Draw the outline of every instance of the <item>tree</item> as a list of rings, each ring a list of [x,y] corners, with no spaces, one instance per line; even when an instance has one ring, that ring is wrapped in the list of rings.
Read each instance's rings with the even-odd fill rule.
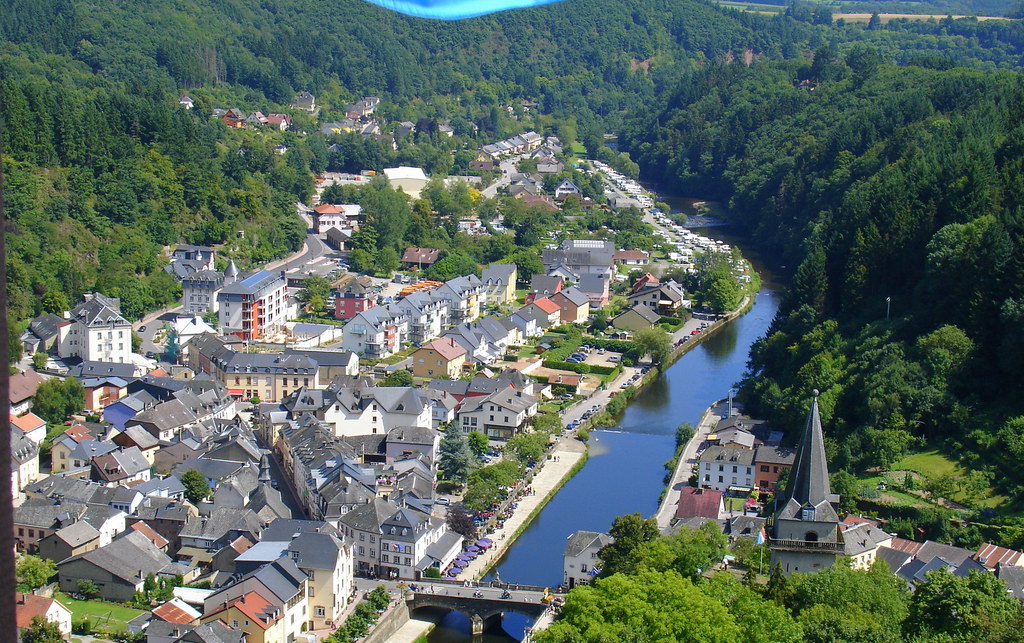
[[[602,576],[607,577],[616,573],[621,569],[629,569],[632,565],[631,561],[635,549],[648,542],[655,540],[660,537],[660,532],[654,519],[643,519],[639,512],[616,517],[608,533],[615,540],[602,548],[599,552],[599,556],[603,563]]]
[[[449,509],[447,516],[447,525],[453,531],[467,538],[477,538],[477,527],[473,517],[466,512],[462,507],[454,506]]]
[[[546,412],[539,413],[533,417],[532,422],[535,429],[539,432],[551,434],[559,433],[562,428],[562,421],[560,416],[555,413]]]
[[[673,571],[661,572],[645,570],[634,576],[619,574],[598,580],[593,587],[581,586],[571,592],[558,619],[546,630],[537,633],[538,643],[574,643],[578,641],[690,641],[699,642],[747,640],[734,618],[721,602],[707,595],[690,580]]]
[[[392,372],[382,381],[381,386],[388,387],[409,387],[413,385],[414,381],[412,373],[406,369],[400,369]]]
[[[87,579],[78,579],[76,587],[78,593],[85,597],[86,600],[97,598],[100,594],[99,588],[94,581]]]
[[[68,377],[62,381],[58,378],[53,378],[46,380],[40,384],[33,402],[33,411],[50,424],[61,424],[69,415],[81,411],[84,407],[84,389],[79,381],[73,377]]]
[[[47,354],[43,352],[36,352],[32,357],[33,367],[35,370],[40,371],[44,370],[46,366],[48,358]]]
[[[907,636],[917,636],[929,640],[986,640],[983,633],[1020,619],[1022,607],[1015,597],[1007,592],[1005,583],[991,574],[974,572],[965,577],[955,576],[944,569],[927,573],[927,582],[920,586],[910,599],[909,612],[905,625]]]
[[[192,468],[183,473],[180,480],[185,488],[185,495],[188,500],[194,504],[206,499],[210,494],[211,490],[208,482],[204,475],[196,469]]]
[[[547,448],[549,441],[549,435],[546,433],[519,433],[508,440],[503,449],[504,453],[517,459],[524,464],[529,464],[537,461],[542,457]]]
[[[331,285],[327,279],[318,275],[309,275],[303,282],[303,288],[298,291],[297,298],[301,301],[309,305],[314,298],[319,298],[320,302],[325,302],[330,297]]]
[[[672,347],[671,336],[665,331],[658,327],[640,329],[634,336],[633,342],[638,347],[642,354],[649,354],[652,359],[652,363],[657,366],[661,366],[671,353]]]
[[[439,447],[438,467],[441,474],[445,479],[459,483],[465,483],[477,462],[477,458],[469,446],[468,438],[462,432],[456,424],[452,423],[445,429],[444,436],[441,441]]]
[[[32,618],[31,625],[21,633],[21,639],[22,643],[64,643],[64,637],[57,623],[49,621],[43,616],[36,616]]]
[[[529,281],[533,275],[544,273],[544,266],[539,253],[529,249],[521,249],[509,255],[509,260],[517,265],[517,279],[524,282]]]
[[[377,265],[377,270],[389,276],[401,267],[400,258],[396,250],[390,246],[382,247],[377,255],[376,263]]]
[[[58,572],[54,561],[48,559],[44,559],[33,555],[24,555],[19,560],[16,566],[16,576],[18,583],[28,586],[29,591],[34,590],[47,584],[52,577]]]
[[[474,275],[478,274],[479,270],[479,266],[473,258],[459,252],[453,252],[428,267],[424,272],[425,277],[439,281],[447,281],[454,278],[473,274]]]
[[[486,453],[489,449],[489,441],[487,437],[484,433],[477,431],[471,431],[467,436],[468,442],[470,447],[476,455],[480,456]]]
[[[180,354],[181,349],[176,331],[172,330],[168,332],[168,340],[162,355],[163,360],[172,364],[177,363],[179,352]]]

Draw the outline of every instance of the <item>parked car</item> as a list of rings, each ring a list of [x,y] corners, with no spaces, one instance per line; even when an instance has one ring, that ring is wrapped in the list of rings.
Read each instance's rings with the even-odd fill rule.
[[[436,500],[436,504],[441,505],[447,506],[451,504],[450,498],[446,497],[438,497]]]
[[[141,333],[146,331],[147,327],[146,325],[143,325],[139,327],[138,332]]]

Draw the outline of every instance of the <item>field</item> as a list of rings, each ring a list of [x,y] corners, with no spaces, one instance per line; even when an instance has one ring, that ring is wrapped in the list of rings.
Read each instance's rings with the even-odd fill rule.
[[[72,622],[79,621],[88,618],[94,628],[116,630],[126,630],[126,623],[144,612],[141,610],[125,607],[118,604],[99,601],[87,601],[77,600],[65,594],[57,593],[55,598],[72,611]]]
[[[876,489],[884,481],[889,488],[878,492],[879,500],[891,504],[901,506],[926,506],[932,503],[926,498],[893,488],[894,484],[902,484],[909,471],[919,486],[923,485],[926,479],[934,479],[946,476],[957,478],[964,476],[967,472],[960,464],[935,448],[912,454],[893,464],[889,471],[883,474],[870,474],[858,478],[867,490]],[[986,507],[997,507],[1008,499],[1004,496],[997,495],[990,487],[977,504]],[[954,502],[962,502],[966,499],[960,490],[946,498]]]

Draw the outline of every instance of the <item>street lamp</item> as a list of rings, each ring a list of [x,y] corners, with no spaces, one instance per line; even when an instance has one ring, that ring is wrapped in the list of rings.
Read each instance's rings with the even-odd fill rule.
[[[888,321],[890,317],[890,311],[891,297],[887,295],[886,302],[886,320]]]

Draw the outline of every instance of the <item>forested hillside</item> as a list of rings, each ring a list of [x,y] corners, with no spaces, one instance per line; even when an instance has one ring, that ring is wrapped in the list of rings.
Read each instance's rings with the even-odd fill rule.
[[[1024,495],[1017,459],[1024,453],[1021,435],[1021,372],[1024,362],[1020,339],[1024,326],[1024,222],[1022,185],[1024,86],[1018,73],[891,65],[867,47],[854,46],[843,56],[828,45],[817,51],[813,62],[774,63],[750,68],[713,64],[684,76],[656,113],[640,116],[623,141],[644,169],[728,202],[730,215],[785,264],[799,266],[771,334],[756,344],[741,395],[753,411],[785,426],[800,426],[800,399],[812,388],[820,389],[823,418],[829,427],[830,457],[835,466],[857,471],[893,464],[914,444],[937,443],[1018,500]]]

